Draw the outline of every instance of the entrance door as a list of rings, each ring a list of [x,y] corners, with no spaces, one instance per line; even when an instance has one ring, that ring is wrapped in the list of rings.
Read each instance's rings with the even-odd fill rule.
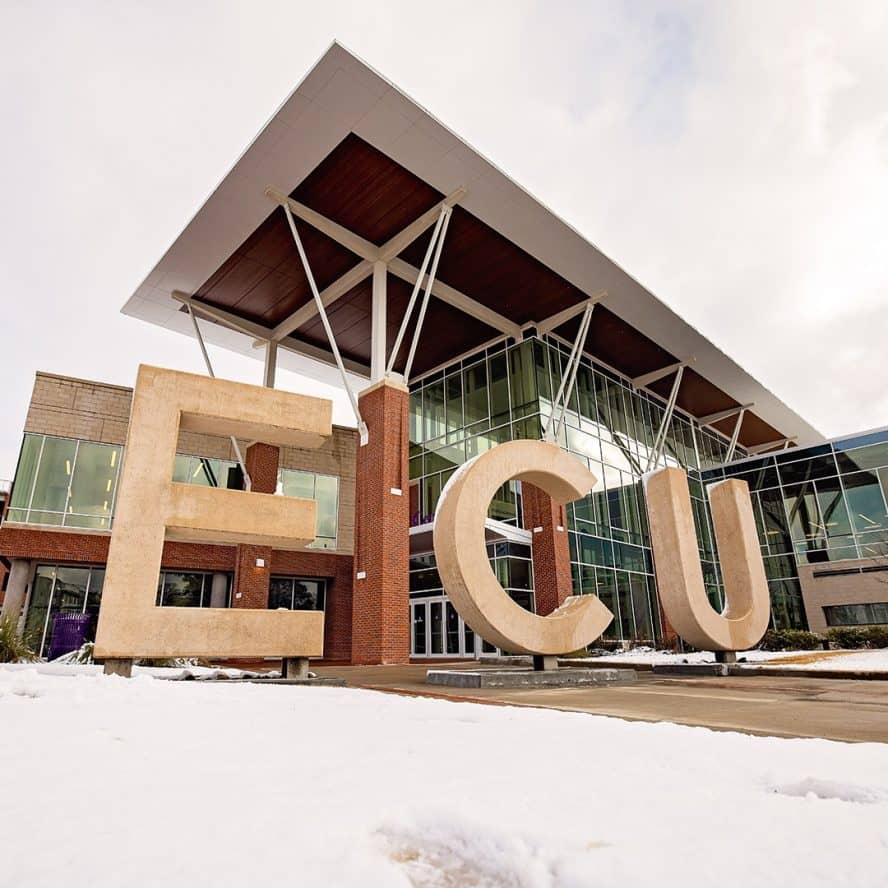
[[[473,631],[466,625],[450,602],[444,596],[411,602],[411,656],[418,658],[475,658],[476,637]]]

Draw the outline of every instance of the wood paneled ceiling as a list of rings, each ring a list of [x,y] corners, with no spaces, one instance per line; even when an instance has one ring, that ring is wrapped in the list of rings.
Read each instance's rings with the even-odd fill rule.
[[[445,196],[354,134],[348,135],[290,194],[295,199],[379,247],[440,201]],[[586,294],[460,206],[454,207],[436,278],[520,325],[544,319],[587,298]],[[283,212],[275,206],[263,222],[194,294],[195,301],[214,306],[271,329],[313,298]],[[595,309],[585,351],[632,378],[675,362],[679,359],[600,304]],[[498,331],[433,297],[430,303],[413,370],[415,376],[496,337]],[[369,366],[372,285],[369,277],[328,307],[328,315],[343,356]],[[322,291],[360,261],[358,256],[301,220],[296,224],[318,286]],[[736,401],[688,367],[677,404],[697,417],[736,406]],[[412,287],[399,278],[388,275],[387,346],[392,348]],[[780,438],[779,432],[749,412],[742,425],[741,442],[748,447]],[[329,346],[317,315],[294,332],[292,338],[327,350]],[[431,235],[429,231],[404,250],[402,258],[419,268]],[[671,377],[653,384],[650,389],[668,397]],[[578,323],[575,319],[556,332],[572,339]],[[408,343],[402,345],[395,369],[404,365]],[[732,420],[717,427],[730,433]]]

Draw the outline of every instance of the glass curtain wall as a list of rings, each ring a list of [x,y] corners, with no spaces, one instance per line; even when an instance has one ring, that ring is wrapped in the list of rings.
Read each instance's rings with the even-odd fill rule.
[[[24,440],[7,517],[8,521],[81,528],[106,529],[110,527],[123,447],[73,439],[26,434]]]
[[[774,625],[795,627],[806,625],[798,576],[798,563],[819,564],[862,558],[888,559],[888,433],[887,429],[805,449],[792,449],[770,456],[743,460],[705,473],[704,479],[707,483],[725,478],[741,478],[749,483],[760,543],[771,591]]]
[[[569,506],[569,533],[575,592],[597,593],[616,616],[604,638],[655,640],[661,631],[641,481],[665,412],[665,402],[583,356],[559,436],[560,444],[584,461],[599,481],[590,496]],[[542,438],[571,348],[553,337],[535,337],[508,347],[501,343],[419,381],[411,387],[410,476],[417,489],[419,524],[431,521],[443,486],[461,463],[506,440]],[[676,408],[657,465],[681,466],[688,471],[700,553],[709,596],[716,607],[722,607],[722,590],[710,518],[700,473],[723,464],[729,442]],[[500,490],[491,505],[490,517],[521,526],[520,484],[511,481]]]
[[[6,519],[11,522],[90,529],[107,530],[111,527],[124,447],[83,440],[26,433],[24,438]],[[215,487],[242,488],[242,473],[235,461],[180,454],[176,454],[172,477],[172,481]]]

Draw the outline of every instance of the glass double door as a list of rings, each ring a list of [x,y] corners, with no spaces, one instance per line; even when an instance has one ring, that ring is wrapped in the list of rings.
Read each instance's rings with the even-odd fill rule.
[[[453,658],[458,657],[473,658],[477,656],[476,643],[481,644],[474,632],[466,625],[450,602],[444,597],[433,598],[411,601],[411,655],[415,657],[442,657]]]
[[[105,572],[103,568],[95,569],[44,564],[37,567],[32,585],[25,624],[25,634],[39,656],[46,656],[50,648],[54,626],[53,619],[56,614],[90,614],[92,619],[86,634],[87,641],[94,639]]]

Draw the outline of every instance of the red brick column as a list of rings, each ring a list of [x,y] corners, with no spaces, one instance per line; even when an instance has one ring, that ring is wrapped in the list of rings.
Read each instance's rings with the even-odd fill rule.
[[[268,602],[272,548],[252,545],[238,545],[231,605],[235,608],[266,609]],[[245,466],[252,482],[252,492],[273,494],[276,488],[279,459],[279,448],[263,443],[256,443],[247,448],[244,457]],[[264,566],[257,566],[257,561],[264,561]]]
[[[534,578],[536,612],[544,616],[550,614],[572,594],[572,575],[567,527],[566,507],[556,505],[544,491],[530,483],[522,482],[522,504],[525,529],[532,531],[532,555]]]
[[[384,380],[365,390],[359,400],[361,413],[369,432],[368,443],[357,450],[356,471],[355,574],[352,611],[352,662],[358,664],[408,663],[410,647],[409,586],[408,391],[404,385]]]
[[[252,492],[275,494],[279,464],[279,448],[265,443],[255,443],[246,449],[244,457],[245,466],[252,482]]]

